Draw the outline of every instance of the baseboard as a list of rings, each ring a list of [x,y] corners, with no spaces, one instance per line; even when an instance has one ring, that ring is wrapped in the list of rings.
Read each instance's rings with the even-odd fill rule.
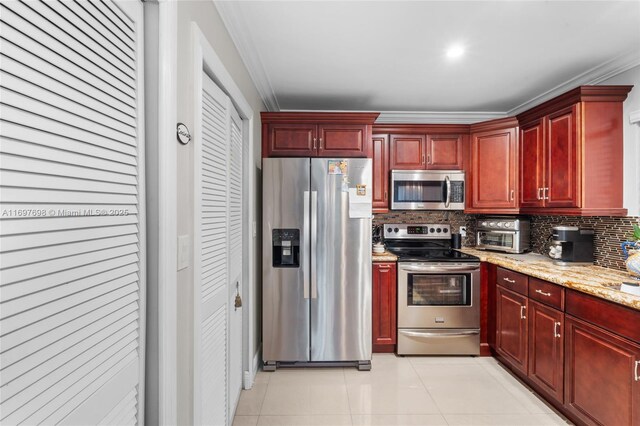
[[[261,343],[257,348],[257,349],[253,357],[252,364],[250,371],[245,370],[243,380],[243,389],[251,389],[255,381],[255,377],[257,373],[260,366],[261,352]]]

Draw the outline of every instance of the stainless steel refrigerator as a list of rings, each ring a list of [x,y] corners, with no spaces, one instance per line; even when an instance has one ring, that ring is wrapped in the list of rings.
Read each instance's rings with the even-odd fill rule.
[[[319,365],[337,362],[352,362],[360,369],[369,369],[372,352],[371,221],[372,159],[284,158],[264,158],[263,163],[263,357],[265,370],[274,370],[278,364],[289,363]]]

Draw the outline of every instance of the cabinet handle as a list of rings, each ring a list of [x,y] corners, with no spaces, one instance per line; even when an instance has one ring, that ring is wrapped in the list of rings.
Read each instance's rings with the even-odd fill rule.
[[[543,198],[545,200],[549,200],[549,189],[550,188],[546,187],[542,189],[544,190],[543,195],[544,193]]]
[[[317,138],[314,137],[313,140],[313,148],[314,150],[317,149]]]
[[[510,283],[514,283],[517,281],[513,280],[512,280],[506,277],[504,277],[503,280]]]
[[[525,310],[526,310],[526,306],[522,305],[521,307],[520,314],[520,318],[522,319],[526,319]]]
[[[536,289],[535,292],[544,296],[550,297],[551,295],[551,293],[549,292],[543,292],[542,290],[538,289]]]
[[[512,188],[510,191],[510,200],[513,201],[514,199],[515,192]]]
[[[558,331],[561,324],[560,322],[555,322],[554,325],[554,337],[558,338],[562,336],[561,335],[559,331]]]
[[[425,156],[423,153],[422,158],[422,163],[425,164]]]
[[[319,148],[322,149],[323,149],[323,138],[319,138]]]
[[[640,381],[640,377],[639,372],[640,361],[635,361],[635,381]]]
[[[387,191],[385,189],[384,194],[384,200],[386,201],[388,197]]]
[[[430,155],[427,155],[427,164],[431,164],[431,159]]]
[[[542,197],[541,192],[543,188],[539,187],[537,193],[537,200],[542,200]]]

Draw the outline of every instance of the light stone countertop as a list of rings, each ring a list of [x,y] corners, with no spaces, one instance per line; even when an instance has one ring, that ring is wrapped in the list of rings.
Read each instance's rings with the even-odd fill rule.
[[[381,254],[372,253],[372,262],[396,262],[397,260],[397,256],[385,250],[385,252]]]
[[[616,303],[640,310],[640,297],[620,291],[618,286],[624,282],[631,282],[636,281],[631,275],[623,271],[595,266],[559,266],[554,264],[551,259],[543,255],[531,253],[521,254],[509,254],[480,250],[472,248],[463,248],[458,251],[479,257],[481,261],[488,262],[518,272],[544,280]]]

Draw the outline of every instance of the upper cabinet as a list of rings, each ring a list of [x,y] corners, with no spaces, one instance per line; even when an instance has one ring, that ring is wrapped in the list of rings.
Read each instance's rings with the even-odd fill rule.
[[[427,169],[438,170],[455,170],[463,168],[463,145],[464,135],[427,135],[427,160],[426,158]]]
[[[633,86],[582,86],[516,116],[520,125],[520,212],[527,214],[602,215],[625,215],[627,210],[622,208],[623,168],[622,103]]]
[[[390,139],[390,170],[458,170],[463,169],[463,141],[465,136],[461,134],[391,134]]]
[[[470,164],[467,176],[467,206],[464,212],[473,213],[518,213],[518,135],[517,128],[518,124],[515,118],[507,118],[471,125]]]
[[[417,170],[426,168],[426,152],[425,135],[396,135],[394,134],[390,136],[390,164],[389,169],[394,170],[400,169],[407,170]]]
[[[388,212],[389,204],[389,139],[388,135],[382,134],[374,134],[372,138],[373,178],[372,206],[374,212]]]
[[[261,112],[263,157],[371,157],[371,128],[379,113],[279,113]]]

